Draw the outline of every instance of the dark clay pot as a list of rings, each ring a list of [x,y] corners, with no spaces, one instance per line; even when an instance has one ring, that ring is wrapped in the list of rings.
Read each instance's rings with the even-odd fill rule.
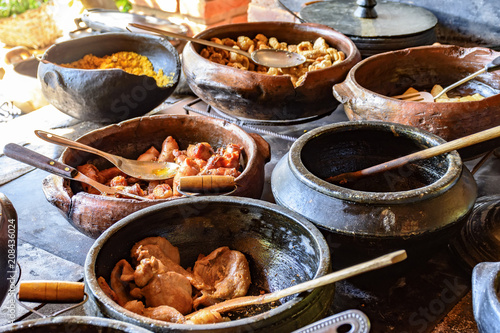
[[[493,333],[498,332],[500,321],[500,262],[482,262],[474,267],[472,278],[472,287],[473,307],[474,317],[481,333]]]
[[[239,186],[233,195],[254,198],[260,198],[263,190],[265,174],[264,170],[265,164],[270,160],[270,150],[269,145],[259,134],[249,134],[236,125],[212,118],[184,115],[158,115],[133,119],[92,131],[79,138],[77,141],[110,153],[128,158],[135,159],[153,145],[159,150],[164,139],[169,135],[176,139],[181,149],[186,149],[190,143],[207,142],[217,148],[231,143],[243,145],[244,150],[245,169],[235,180]],[[133,199],[117,198],[91,194],[83,191],[79,182],[66,180],[58,176],[50,175],[43,182],[43,191],[48,201],[59,209],[65,218],[77,229],[92,238],[96,238],[111,225],[127,215],[146,207],[178,198],[172,198],[161,200],[138,201]],[[60,160],[64,163],[74,167],[90,162],[97,166],[100,170],[112,166],[107,160],[88,153],[71,149],[66,149],[61,156]]]
[[[96,280],[100,276],[108,279],[117,260],[130,257],[130,250],[137,241],[150,236],[163,236],[179,249],[182,267],[192,267],[199,254],[207,254],[221,246],[226,246],[244,253],[250,265],[252,283],[248,294],[257,295],[261,291],[276,291],[327,274],[330,269],[330,254],[325,240],[317,228],[303,217],[282,207],[259,200],[237,197],[189,197],[149,207],[128,216],[112,226],[97,239],[87,255],[85,266],[86,291],[91,297],[85,308],[87,313],[102,315],[161,332],[271,332],[290,332],[324,317],[327,313],[334,295],[334,286],[330,285],[294,296],[287,297],[278,307],[240,319],[215,324],[195,325],[168,323],[143,317],[124,309],[103,293]]]
[[[479,101],[452,103],[442,103],[405,101],[388,97],[401,94],[410,87],[429,91],[436,84],[446,87],[475,72],[500,55],[500,53],[486,48],[466,48],[449,45],[435,45],[411,48],[378,54],[365,59],[355,65],[350,71],[345,81],[333,86],[333,95],[344,104],[344,110],[350,120],[364,120],[393,122],[420,128],[437,135],[448,141],[500,125],[500,71],[483,74],[451,91],[448,95],[457,94],[461,96],[478,93],[488,98]],[[460,150],[462,157],[472,157],[480,153],[500,146],[500,139],[496,139]]]
[[[201,56],[200,52],[204,46],[188,42],[183,51],[183,71],[190,87],[195,94],[208,104],[229,115],[242,118],[277,121],[282,120],[292,120],[313,117],[335,111],[339,103],[331,94],[332,86],[344,80],[348,72],[361,58],[360,54],[354,43],[344,35],[329,27],[317,24],[298,24],[286,22],[254,22],[217,26],[199,33],[196,37],[209,40],[213,37],[237,39],[238,35],[253,38],[260,33],[268,37],[275,37],[279,40],[291,44],[297,44],[303,41],[313,41],[319,37],[323,37],[329,45],[345,53],[346,59],[339,64],[323,69],[309,72],[303,85],[294,88],[290,79],[286,75],[274,76],[243,70],[209,61]]]
[[[414,252],[420,254],[428,252],[438,244],[444,244],[463,223],[473,206],[477,193],[475,181],[467,169],[463,167],[458,152],[453,152],[410,164],[399,169],[363,179],[347,187],[331,184],[323,179],[344,172],[354,171],[387,161],[406,154],[443,143],[442,139],[427,132],[408,126],[379,122],[346,122],[320,127],[305,134],[295,141],[290,150],[277,164],[271,178],[272,191],[277,203],[301,214],[325,231],[330,244],[339,244],[349,249],[349,252],[340,252],[340,256],[357,252],[362,256],[402,249],[407,249],[410,259]]]
[[[70,40],[53,45],[45,52],[38,67],[38,77],[41,83],[42,91],[47,100],[60,111],[80,120],[104,123],[112,123],[140,116],[154,109],[172,94],[176,87],[179,80],[181,66],[178,53],[168,40],[160,37],[146,34],[125,33],[106,33]],[[79,60],[89,53],[99,57],[110,55],[120,51],[130,51],[148,57],[157,73],[161,68],[165,75],[172,75],[172,84],[165,87],[158,87],[154,79],[144,75],[140,76],[130,74],[120,69],[95,70],[66,68],[58,65]]]
[[[22,333],[26,332],[33,333],[60,332],[100,333],[150,333],[151,331],[128,323],[110,319],[93,317],[67,316],[57,317],[29,320],[13,324],[0,327],[0,331],[5,333],[10,332]]]
[[[15,282],[15,274],[17,267],[17,225],[18,227],[16,210],[11,202],[4,194],[0,193],[0,306],[1,306],[11,286],[13,286]]]

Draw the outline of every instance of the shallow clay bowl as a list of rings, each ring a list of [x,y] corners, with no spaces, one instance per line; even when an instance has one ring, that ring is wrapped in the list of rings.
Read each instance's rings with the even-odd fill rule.
[[[209,105],[226,114],[237,117],[258,120],[277,121],[303,119],[325,114],[333,111],[340,103],[331,95],[331,89],[333,85],[344,80],[348,72],[361,58],[360,54],[354,43],[344,35],[326,26],[315,24],[297,24],[285,22],[254,22],[219,26],[202,31],[196,37],[209,40],[214,37],[235,39],[239,36],[246,36],[253,39],[259,32],[267,37],[275,37],[280,41],[290,44],[297,44],[303,41],[313,41],[319,37],[323,37],[329,45],[345,53],[346,59],[341,63],[324,69],[313,71],[307,74],[304,84],[295,89],[289,77],[283,76],[274,76],[243,70],[209,61],[201,56],[200,52],[205,46],[189,42],[183,50],[183,69],[189,85],[193,92]]]
[[[363,169],[416,151],[443,143],[442,139],[428,132],[410,126],[392,123],[363,121],[359,122],[344,122],[323,126],[308,132],[295,141],[290,150],[275,166],[271,179],[272,192],[277,203],[305,216],[328,235],[327,239],[331,245],[340,246],[350,250],[331,252],[335,262],[336,254],[343,259],[350,255],[368,256],[403,249],[407,250],[409,258],[418,258],[444,244],[458,231],[465,222],[473,207],[477,194],[476,184],[470,172],[464,167],[457,151],[424,160],[410,163],[398,169],[361,179],[356,182],[343,185],[329,183],[324,179],[334,175]]]
[[[277,205],[259,200],[237,197],[207,197],[183,198],[143,209],[126,217],[108,229],[97,239],[87,255],[85,266],[85,276],[86,290],[90,297],[85,306],[86,313],[108,317],[151,329],[156,332],[271,332],[290,332],[317,320],[326,315],[333,297],[335,287],[331,285],[282,299],[280,305],[271,309],[263,305],[261,310],[246,307],[243,318],[215,324],[194,325],[169,323],[140,316],[124,309],[105,295],[96,280],[100,275],[108,280],[113,267],[121,259],[129,259],[132,246],[143,238],[153,236],[163,236],[179,249],[182,267],[192,267],[199,254],[207,255],[218,247],[225,246],[243,253],[249,262],[251,277],[251,285],[247,295],[257,295],[262,291],[276,291],[327,274],[330,269],[330,256],[326,242],[317,228],[300,215]]]
[[[438,45],[411,48],[375,55],[365,59],[353,67],[344,82],[333,86],[333,95],[344,104],[344,110],[350,120],[369,120],[395,122],[420,128],[437,135],[448,141],[499,125],[500,119],[500,71],[483,74],[451,91],[448,96],[458,94],[463,96],[475,93],[479,93],[488,98],[480,101],[453,103],[443,103],[404,101],[388,97],[401,94],[410,87],[428,91],[436,84],[445,87],[482,68],[500,54],[500,53],[484,48],[465,48],[447,45]],[[478,145],[461,151],[462,157],[476,153]],[[492,140],[489,145],[480,145],[489,149],[500,146],[500,140]]]
[[[152,110],[159,105],[173,93],[179,80],[181,67],[178,52],[167,39],[147,34],[135,34],[125,33],[106,33],[65,41],[51,46],[44,54],[38,68],[38,77],[41,84],[42,92],[49,102],[60,111],[71,116],[82,120],[103,123],[113,123],[143,115]],[[112,54],[121,51],[134,52],[147,57],[153,65],[155,73],[162,69],[164,74],[171,77],[171,84],[164,87],[158,87],[154,79],[145,75],[132,75],[120,69],[79,69],[62,67],[58,64],[70,63],[82,59],[85,55],[92,54],[98,57]]]
[[[92,131],[79,138],[77,141],[97,148],[110,153],[128,158],[135,159],[153,145],[159,150],[164,139],[169,135],[176,139],[181,149],[186,149],[190,143],[207,142],[216,148],[232,143],[243,145],[245,166],[240,176],[236,178],[238,186],[233,195],[256,198],[260,198],[264,183],[264,165],[270,158],[269,144],[257,134],[248,134],[236,125],[206,117],[182,115],[158,115],[133,119]],[[141,201],[90,194],[83,191],[79,182],[66,180],[60,177],[52,175],[43,180],[43,190],[48,201],[59,209],[65,218],[78,230],[91,237],[96,238],[106,229],[117,221],[133,212],[166,200],[178,200],[174,198],[159,200]],[[101,170],[112,166],[108,161],[91,154],[71,149],[66,149],[61,156],[60,160],[64,163],[74,167],[90,162],[95,165]]]

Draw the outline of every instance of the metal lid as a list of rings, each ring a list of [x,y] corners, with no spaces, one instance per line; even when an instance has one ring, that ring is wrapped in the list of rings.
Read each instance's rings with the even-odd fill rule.
[[[172,23],[170,20],[157,18],[153,16],[142,15],[131,13],[125,13],[113,10],[91,9],[82,14],[81,19],[89,28],[104,32],[121,32],[128,31],[127,27],[129,23],[136,23],[149,25],[159,29],[165,30],[180,34],[186,34],[188,30],[185,26]],[[141,31],[142,34],[147,32]]]
[[[359,0],[356,2],[352,0],[338,0],[334,1],[324,1],[314,2],[301,9],[300,15],[305,21],[327,25],[350,37],[366,37],[370,38],[383,37],[399,37],[418,34],[434,28],[438,21],[436,17],[429,11],[423,8],[402,3],[386,2],[382,2],[378,3],[374,0]]]

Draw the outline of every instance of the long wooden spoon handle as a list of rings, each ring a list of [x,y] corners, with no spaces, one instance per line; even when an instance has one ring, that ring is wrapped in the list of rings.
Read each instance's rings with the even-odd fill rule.
[[[485,130],[457,139],[429,148],[383,163],[358,171],[340,174],[326,179],[326,181],[333,183],[344,183],[367,176],[394,169],[411,162],[437,156],[441,154],[466,147],[492,139],[496,138],[500,136],[500,126],[497,126],[490,129]]]

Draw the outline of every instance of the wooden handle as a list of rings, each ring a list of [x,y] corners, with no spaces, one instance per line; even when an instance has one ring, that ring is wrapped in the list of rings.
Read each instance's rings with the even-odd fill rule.
[[[40,154],[34,151],[19,145],[12,143],[10,143],[4,146],[4,154],[9,157],[19,161],[35,167],[60,176],[66,178],[72,178],[77,171],[76,169]]]
[[[330,177],[325,180],[331,183],[337,183],[344,184],[350,181],[352,181],[371,175],[395,169],[408,163],[436,156],[479,143],[496,138],[500,136],[500,125],[492,128],[442,144],[429,148],[383,163],[358,171],[345,173]]]
[[[232,191],[236,188],[236,184],[233,176],[225,176],[205,175],[203,176],[191,176],[181,177],[179,183],[179,190],[183,192],[206,193],[223,193]]]
[[[20,283],[18,295],[20,301],[33,302],[39,302],[46,303],[44,302],[63,303],[72,303],[81,302],[84,298],[84,283],[80,282],[50,281],[26,281]]]

